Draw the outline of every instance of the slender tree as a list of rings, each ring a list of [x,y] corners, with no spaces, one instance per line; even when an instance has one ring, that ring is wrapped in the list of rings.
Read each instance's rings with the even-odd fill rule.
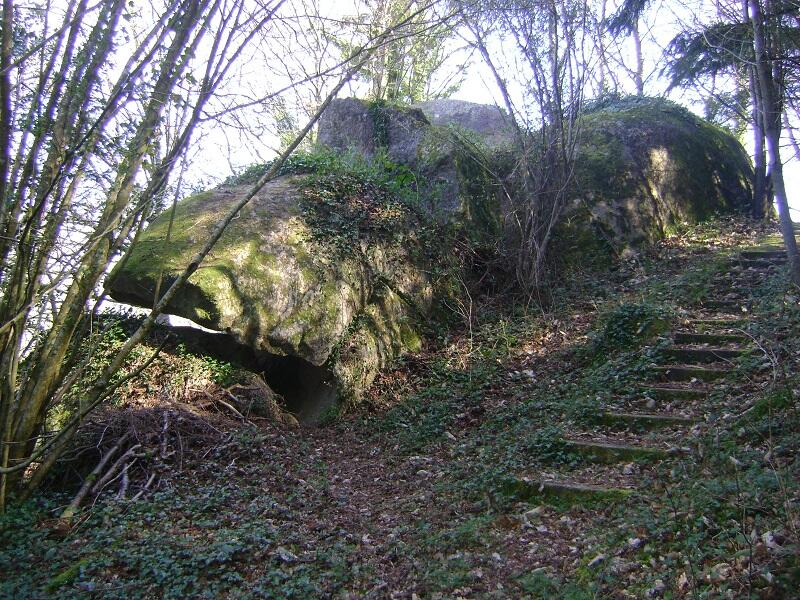
[[[47,121],[26,139],[27,128],[11,136],[18,145],[9,149],[11,180],[4,203],[3,222],[16,243],[3,246],[7,259],[0,269],[0,365],[3,369],[0,409],[2,460],[0,464],[0,507],[4,505],[6,489],[35,488],[60,455],[86,416],[138,371],[121,378],[120,371],[133,348],[143,340],[179,288],[194,273],[240,209],[278,172],[282,164],[303,140],[330,101],[382,45],[402,39],[420,11],[412,11],[338,63],[338,81],[308,121],[255,186],[231,207],[182,274],[156,297],[152,311],[95,380],[74,416],[59,431],[47,432],[44,423],[50,407],[73,385],[82,366],[73,364],[74,351],[89,321],[88,302],[97,300],[98,283],[156,208],[171,172],[187,148],[195,127],[207,117],[210,103],[256,36],[273,22],[284,1],[212,0],[169,0],[148,27],[137,32],[135,47],[123,49],[127,59],[115,80],[102,77],[117,51],[124,52],[119,44],[120,20],[131,5],[122,0],[91,6],[76,0],[64,16],[64,24],[50,42],[38,45],[42,60],[52,66],[39,75],[40,94],[19,98],[3,116],[21,111]],[[51,291],[59,293],[51,321],[38,332],[29,352],[22,351],[43,298]],[[77,215],[72,210],[83,197],[94,211],[78,214],[83,229],[66,229]],[[228,115],[249,102],[224,103],[210,113]],[[173,107],[177,114],[164,135],[167,107]],[[25,59],[15,66],[13,53],[0,62],[22,69]],[[75,247],[64,262],[59,248],[65,245]],[[70,270],[54,271],[54,263],[68,263]],[[42,110],[34,100],[39,97],[46,99]]]
[[[588,80],[588,63],[586,51],[592,37],[587,4],[579,1],[543,0],[502,0],[482,3],[477,11],[464,11],[464,19],[470,34],[469,41],[476,49],[493,75],[504,107],[516,132],[519,158],[513,171],[517,177],[502,182],[511,201],[513,230],[511,260],[518,282],[542,303],[546,302],[547,262],[551,241],[567,203],[569,187],[573,177],[580,127],[580,113]],[[522,61],[509,64],[502,63],[503,52],[492,52],[489,46],[499,38],[510,41],[522,57]]]
[[[778,208],[780,229],[786,247],[792,281],[800,286],[800,262],[794,228],[791,218],[783,173],[780,143],[782,128],[783,97],[782,78],[784,69],[779,59],[782,55],[780,30],[782,19],[787,15],[781,4],[774,6],[765,0],[763,7],[760,0],[749,0],[754,56],[755,69],[760,93],[762,121],[769,159],[769,168],[776,201]],[[798,17],[796,4],[788,16],[794,18]]]
[[[727,10],[719,4],[718,15],[726,20],[680,32],[670,43],[667,53],[669,58],[666,69],[670,77],[670,88],[693,86],[707,97],[707,102],[714,102],[722,107],[725,114],[730,115],[740,123],[749,124],[752,129],[754,146],[754,174],[751,213],[755,218],[764,219],[769,217],[771,213],[768,198],[766,152],[760,91],[755,68],[752,32],[745,9],[744,20],[739,10]],[[734,89],[734,94],[720,93],[707,87],[706,80],[717,82],[722,78],[727,78]]]
[[[112,0],[90,6],[87,0],[68,2],[59,28],[53,33],[43,24],[34,49],[16,48],[7,41],[23,18],[12,1],[4,2],[0,86],[0,169],[4,169],[0,214],[0,407],[1,455],[0,506],[9,483],[16,487],[21,472],[19,468],[43,441],[45,416],[72,368],[73,347],[86,325],[87,305],[112,260],[152,212],[178,158],[185,150],[204,108],[255,30],[265,25],[282,2],[278,0],[247,11],[243,0],[171,0],[144,15],[124,0]],[[181,105],[187,117],[169,140],[162,140],[165,109],[170,105]],[[136,30],[136,42],[124,42],[123,21],[142,25],[152,15],[151,23]],[[57,296],[50,319],[41,321],[42,299],[55,292]],[[204,55],[204,75],[197,80],[190,76],[198,52]],[[12,73],[27,84],[12,90],[8,80]],[[177,93],[190,77],[189,102]],[[113,80],[108,64],[124,58]]]
[[[642,18],[653,0],[625,0],[614,14],[608,20],[606,24],[608,31],[615,36],[622,34],[629,36],[633,40],[634,48],[634,67],[629,70],[633,79],[636,92],[639,96],[644,95],[644,65],[643,42],[641,31]]]
[[[768,218],[772,215],[770,191],[770,184],[780,211],[781,205],[778,190],[783,185],[774,179],[780,175],[771,170],[777,163],[770,150],[768,170],[768,150],[771,145],[779,152],[782,121],[791,125],[790,115],[797,86],[796,66],[800,57],[800,29],[797,24],[800,13],[796,2],[782,1],[761,3],[757,7],[749,0],[737,0],[732,3],[716,3],[715,21],[693,26],[681,32],[670,43],[668,69],[674,86],[693,86],[722,106],[739,121],[751,126],[754,143],[754,188],[752,215],[758,218]],[[709,80],[716,83],[720,77],[728,78],[734,93],[719,94],[707,89],[705,82]],[[790,141],[793,133],[788,129]],[[767,136],[774,136],[772,143]]]
[[[446,10],[440,15],[437,4],[415,0],[365,0],[359,14],[346,19],[352,30],[339,37],[338,42],[345,53],[362,44],[364,38],[368,39],[406,19],[406,15],[413,12],[417,16],[406,25],[404,35],[378,49],[357,75],[370,84],[369,97],[376,100],[411,103],[450,93],[458,86],[458,82],[439,89],[433,87],[434,77],[443,68],[449,57],[446,43],[454,36],[453,23]]]

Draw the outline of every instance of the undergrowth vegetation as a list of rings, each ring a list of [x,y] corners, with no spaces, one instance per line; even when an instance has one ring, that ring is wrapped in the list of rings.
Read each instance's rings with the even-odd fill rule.
[[[599,406],[638,395],[638,384],[666,350],[671,325],[682,318],[683,308],[714,293],[708,282],[725,269],[724,257],[743,244],[753,243],[764,232],[728,219],[683,231],[654,249],[603,274],[574,279],[554,293],[554,310],[544,315],[478,298],[472,319],[420,353],[408,356],[380,377],[365,408],[316,429],[296,433],[258,422],[217,421],[218,436],[195,448],[184,447],[181,461],[163,460],[158,482],[136,501],[114,499],[114,492],[100,495],[94,508],[71,531],[59,531],[56,518],[69,498],[55,492],[12,508],[0,521],[0,564],[28,563],[32,568],[3,574],[0,597],[191,597],[282,598],[415,595],[421,598],[479,597],[484,598],[791,598],[800,585],[798,550],[800,391],[800,296],[780,271],[751,289],[750,323],[744,331],[758,349],[738,360],[736,376],[713,386],[703,420],[686,441],[695,451],[691,458],[677,456],[656,468],[634,459],[629,466],[646,492],[579,503],[546,499],[513,483],[538,472],[579,473],[601,481],[608,473],[563,443],[563,435],[593,426]],[[225,386],[233,374],[223,364],[207,363],[201,368],[212,384]],[[178,358],[159,367],[162,381],[180,378]]]

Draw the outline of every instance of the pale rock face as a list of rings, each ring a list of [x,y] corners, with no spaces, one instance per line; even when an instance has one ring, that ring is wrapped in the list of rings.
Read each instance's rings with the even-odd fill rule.
[[[420,322],[427,319],[435,303],[430,265],[424,262],[414,230],[398,232],[402,242],[371,241],[357,253],[335,256],[316,240],[301,212],[302,192],[299,178],[286,176],[268,183],[234,220],[207,259],[172,302],[169,311],[214,330],[228,333],[239,343],[269,355],[296,357],[324,370],[341,395],[357,400],[383,366],[405,351],[420,347]],[[445,135],[438,135],[420,110],[387,108],[378,117],[363,103],[353,99],[333,102],[320,124],[319,141],[338,150],[352,150],[372,158],[384,142],[387,159],[415,170],[423,202],[430,197],[430,212],[448,222],[467,217],[452,146]],[[162,290],[184,267],[231,204],[248,190],[246,186],[220,187],[180,202],[170,244],[165,244],[169,215],[161,214],[143,234],[127,262],[112,274],[107,285],[113,299],[149,307],[160,277]]]
[[[392,288],[414,301],[414,310],[429,311],[433,298],[425,264],[412,257],[415,241],[411,232],[403,244],[375,242],[361,260],[356,254],[334,256],[314,239],[300,211],[301,201],[297,178],[285,176],[268,183],[229,226],[219,243],[171,304],[168,311],[212,329],[229,333],[237,342],[272,355],[298,357],[316,366],[334,367],[339,359],[331,360],[334,349],[357,331],[351,331],[356,315],[370,314],[362,337],[369,340],[371,352],[355,365],[351,359],[363,351],[353,350],[344,358],[367,373],[358,377],[341,377],[348,394],[359,395],[362,385],[368,385],[379,368],[416,338],[406,303],[385,301],[384,281],[392,282]],[[107,288],[116,300],[144,306],[150,306],[159,276],[163,276],[162,288],[179,273],[232,201],[247,190],[246,186],[216,189],[181,202],[169,247],[164,242],[169,213],[159,216],[144,233],[125,265],[112,274]]]
[[[513,125],[507,113],[498,107],[473,103],[465,101],[448,99],[438,99],[415,104],[414,107],[420,109],[433,125],[448,126],[455,126],[478,134],[484,144],[491,148],[506,146],[512,144],[514,137]]]
[[[491,151],[509,147],[513,139],[505,113],[495,107],[455,100],[432,100],[409,107],[373,106],[358,100],[350,98],[333,100],[320,121],[318,139],[319,144],[339,150],[356,152],[372,159],[381,147],[390,161],[408,167],[416,174],[420,195],[432,216],[441,222],[452,222],[470,218],[470,212],[457,162],[460,149],[456,136],[463,134],[475,137]]]
[[[388,159],[395,163],[411,166],[416,165],[418,148],[430,127],[430,123],[422,112],[413,108],[371,107],[358,99],[349,98],[333,100],[319,122],[318,141],[321,145],[344,151],[353,150],[369,157],[373,157],[379,148],[383,147],[386,151]]]
[[[172,304],[170,311],[216,330],[228,332],[241,342],[271,353],[297,355],[316,365],[324,363],[336,339],[347,327],[355,311],[362,306],[369,291],[362,283],[358,264],[328,264],[323,255],[315,255],[307,239],[309,233],[299,214],[299,193],[288,176],[272,181],[242,210],[214,249]],[[197,250],[215,222],[235,198],[248,190],[235,187],[215,190],[184,200],[172,237],[172,249],[162,247],[167,215],[163,215],[150,226],[133,252],[124,269],[112,277],[111,292],[119,300],[145,305],[152,300],[159,269],[163,268],[165,278],[177,275],[186,259]]]
[[[372,158],[377,150],[375,121],[368,108],[363,102],[354,98],[334,99],[326,110],[319,122],[318,131],[318,144],[343,151],[354,150]]]

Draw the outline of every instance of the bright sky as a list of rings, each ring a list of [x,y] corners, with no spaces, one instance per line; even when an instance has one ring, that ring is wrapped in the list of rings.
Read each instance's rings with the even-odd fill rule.
[[[687,4],[680,2],[667,2],[663,0],[654,4],[654,13],[649,18],[650,27],[649,31],[658,46],[665,46],[673,38],[681,23],[694,19]],[[500,100],[491,73],[479,60],[475,60],[468,71],[464,84],[452,97],[462,100],[488,104],[498,104]],[[794,151],[784,131],[782,142],[782,157],[784,164],[784,176],[790,208],[793,220],[800,221],[800,162],[795,156]],[[652,45],[644,45],[645,69],[645,94],[662,95],[667,90],[668,82],[659,74],[662,66],[660,52],[655,50]],[[698,95],[684,90],[674,90],[667,94],[668,98],[685,106],[702,117],[702,107]],[[744,139],[744,145],[748,153],[752,156],[753,148],[753,133],[749,130]],[[626,46],[629,61],[632,56],[632,45],[629,41]],[[609,12],[612,12],[613,0],[609,4]],[[631,83],[630,93],[634,91]],[[679,14],[674,10],[677,5]]]
[[[237,133],[219,125],[209,125],[203,130],[202,148],[195,158],[193,171],[199,179],[207,185],[212,185],[244,166],[270,159],[276,145],[274,136],[266,134],[258,138],[240,138]],[[690,23],[698,18],[684,2],[659,1],[654,4],[645,26],[645,94],[662,95],[668,84],[660,74],[662,68],[660,47],[664,47],[683,23]],[[500,100],[491,74],[478,57],[473,57],[468,67],[464,70],[465,78],[462,86],[452,97],[477,103],[496,104]],[[800,221],[800,167],[787,141],[783,154],[784,160],[791,158],[785,165],[785,175],[790,203],[795,210],[794,218]],[[252,89],[254,96],[266,82],[258,59],[267,59],[275,50],[265,49],[261,55],[257,52],[242,72],[242,85]],[[349,0],[333,2],[322,0],[320,9],[326,18],[337,19],[346,14],[365,13],[364,0]],[[454,70],[460,69],[467,57],[462,41],[455,41],[453,45],[448,67],[444,70],[443,78],[448,78]],[[667,96],[701,115],[702,107],[697,101],[697,95],[676,89]],[[625,61],[632,62],[632,43],[627,41],[622,44]],[[342,95],[352,95],[364,91],[364,87],[354,83]],[[302,54],[295,53],[288,59],[300,66],[305,62]],[[752,135],[745,138],[745,145],[750,150]],[[509,54],[514,50],[498,48],[498,52]],[[613,12],[614,0],[610,0],[608,13]],[[282,82],[271,80],[270,85],[277,86]],[[287,53],[286,49],[280,46],[277,51]]]

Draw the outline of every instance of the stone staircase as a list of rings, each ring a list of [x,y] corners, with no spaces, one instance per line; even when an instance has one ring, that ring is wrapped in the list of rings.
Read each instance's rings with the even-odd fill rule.
[[[713,280],[714,294],[719,300],[701,302],[689,309],[687,318],[676,324],[671,334],[671,345],[660,354],[661,360],[631,397],[615,400],[613,405],[600,407],[592,429],[580,430],[561,440],[567,452],[580,456],[585,467],[552,473],[542,472],[530,477],[521,477],[514,485],[526,496],[578,503],[586,499],[623,498],[638,491],[643,472],[679,455],[692,453],[692,430],[703,426],[710,407],[708,397],[714,386],[735,375],[737,359],[758,349],[746,332],[751,299],[747,293],[786,263],[786,255],[773,237],[770,246],[742,251],[731,263],[727,273]]]

